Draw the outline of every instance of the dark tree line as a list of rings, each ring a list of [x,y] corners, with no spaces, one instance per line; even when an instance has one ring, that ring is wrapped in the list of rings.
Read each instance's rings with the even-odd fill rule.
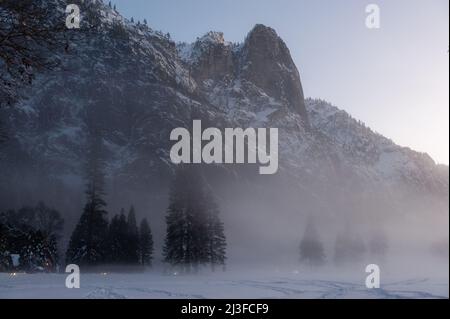
[[[18,210],[9,210],[0,214],[0,271],[15,271],[17,270],[30,272],[41,271],[53,272],[57,270],[59,266],[59,256],[57,242],[61,235],[64,222],[59,212],[46,206],[44,203],[40,202],[36,207],[24,207]]]
[[[114,216],[109,223],[105,218],[100,224],[98,219],[92,219],[94,224],[89,226],[89,219],[87,215],[81,218],[72,235],[66,255],[66,264],[73,263],[81,266],[90,267],[105,265],[111,265],[134,266],[138,265],[145,266],[151,266],[153,257],[153,239],[150,227],[146,219],[142,220],[138,229],[133,206],[130,210],[126,216],[123,208],[120,214]],[[89,241],[89,227],[93,229],[103,231]],[[91,250],[90,254],[87,252]]]
[[[86,150],[86,162],[84,166],[86,182],[86,201],[83,211],[70,239],[66,254],[66,264],[76,264],[85,268],[107,265],[131,265],[150,266],[153,258],[153,243],[152,232],[146,219],[142,220],[138,226],[133,205],[126,214],[124,210],[108,222],[105,197],[105,168],[106,164],[103,140],[99,131],[94,129],[89,135]],[[214,271],[216,267],[225,268],[226,254],[226,240],[223,224],[219,217],[219,210],[211,192],[207,187],[204,176],[195,168],[189,169],[182,167],[178,169],[170,191],[170,201],[167,212],[167,231],[164,249],[164,261],[186,273],[199,270],[200,266],[209,265]],[[17,213],[7,215],[1,223],[0,243],[1,253],[5,258],[14,252],[20,255],[21,267],[26,270],[45,267],[55,267],[57,263],[57,241],[60,237],[62,222],[57,212],[40,204],[35,208],[24,208]],[[17,223],[24,226],[17,227],[17,231],[11,229],[10,215],[14,215]],[[7,264],[2,257],[1,265]]]
[[[103,141],[99,132],[95,132],[90,135],[88,142],[87,160],[85,165],[86,177],[86,194],[87,202],[79,221],[72,234],[66,254],[66,263],[73,263],[80,266],[93,267],[106,264],[139,265],[147,266],[151,265],[153,250],[153,240],[151,231],[147,221],[143,220],[138,230],[134,207],[132,206],[126,217],[124,210],[118,215],[114,216],[108,223],[106,207],[104,186],[105,180],[104,172],[105,166]]]
[[[202,176],[197,169],[184,167],[178,169],[170,190],[170,201],[166,216],[167,229],[164,250],[164,261],[185,273],[198,270],[200,266],[208,264],[214,269],[217,266],[225,267],[226,253],[226,238],[224,232],[224,227],[219,217],[219,213],[218,208],[210,192],[207,190]]]
[[[135,215],[133,206],[131,207],[127,217],[125,214],[123,209],[119,215],[114,216],[110,222],[107,243],[108,243],[107,256],[107,262],[113,264],[119,264],[130,265],[137,264],[145,266],[151,266],[153,250],[153,240],[151,230],[146,219],[143,219],[140,225],[140,229],[137,227]]]

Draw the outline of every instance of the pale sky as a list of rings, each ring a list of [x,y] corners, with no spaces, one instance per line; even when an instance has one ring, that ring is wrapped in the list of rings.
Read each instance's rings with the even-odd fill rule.
[[[305,96],[325,99],[365,123],[373,129],[400,144],[430,154],[437,163],[449,164],[449,0],[235,0],[113,0],[120,12],[126,17],[142,20],[146,18],[150,27],[170,33],[175,41],[193,42],[196,38],[211,30],[224,32],[227,41],[242,42],[247,34],[255,24],[262,23],[274,28],[287,44],[301,74]],[[381,29],[371,30],[365,27],[366,7],[370,3],[378,4],[381,10]]]

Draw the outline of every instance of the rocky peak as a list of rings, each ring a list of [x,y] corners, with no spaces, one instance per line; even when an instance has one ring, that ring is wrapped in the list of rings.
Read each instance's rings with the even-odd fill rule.
[[[202,37],[197,40],[197,43],[210,44],[216,45],[219,44],[225,44],[225,41],[223,32],[219,32],[211,31],[207,33]]]
[[[285,103],[290,108],[301,114],[307,125],[307,117],[302,86],[299,73],[293,61],[289,50],[283,40],[279,37],[274,29],[258,24],[249,33],[242,48],[241,73],[242,78],[253,83],[262,89],[269,95]]]
[[[199,83],[209,79],[217,80],[221,80],[234,74],[232,44],[225,41],[223,33],[210,31],[192,44],[182,44],[178,45],[178,49],[181,59],[188,64],[191,72],[191,76]]]

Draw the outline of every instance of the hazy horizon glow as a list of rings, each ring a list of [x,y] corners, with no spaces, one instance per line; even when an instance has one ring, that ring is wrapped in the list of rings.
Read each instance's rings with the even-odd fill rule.
[[[242,42],[249,30],[257,23],[263,23],[274,28],[287,44],[301,74],[305,96],[324,99],[345,110],[355,118],[361,120],[374,130],[400,144],[421,152],[427,152],[437,163],[449,164],[449,65],[448,50],[449,28],[449,4],[447,0],[403,0],[391,1],[347,0],[343,2],[324,0],[311,1],[305,0],[226,0],[198,0],[192,1],[166,0],[113,0],[117,8],[125,17],[148,21],[150,27],[170,33],[174,41],[191,42],[211,30],[224,32],[227,41]],[[371,3],[379,4],[381,11],[381,30],[368,30],[365,25],[365,7]]]

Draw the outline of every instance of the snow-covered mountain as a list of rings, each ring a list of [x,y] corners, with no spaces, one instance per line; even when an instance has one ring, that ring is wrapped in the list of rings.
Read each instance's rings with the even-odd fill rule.
[[[362,201],[377,198],[389,199],[394,205],[410,199],[435,207],[448,216],[448,167],[439,166],[427,155],[400,146],[373,131],[343,111],[324,101],[304,98],[300,75],[283,40],[269,27],[257,25],[250,31],[243,43],[229,43],[220,32],[210,32],[191,44],[176,43],[166,34],[154,30],[142,22],[132,22],[101,2],[94,4],[88,2],[81,4],[83,19],[98,19],[96,29],[72,33],[66,52],[58,54],[62,62],[58,69],[39,74],[34,84],[23,93],[24,97],[13,107],[2,111],[10,138],[3,148],[0,208],[15,206],[44,197],[58,206],[66,205],[72,198],[61,190],[82,190],[82,167],[87,133],[95,128],[101,131],[108,153],[108,173],[112,198],[144,196],[151,189],[162,194],[167,192],[165,186],[173,170],[169,155],[171,130],[176,127],[191,127],[193,119],[201,119],[204,125],[219,127],[278,127],[280,131],[280,173],[272,178],[277,185],[286,185],[298,200],[315,201],[318,207],[335,207],[339,197],[351,197]],[[223,167],[244,180],[243,168]],[[54,0],[64,8],[65,1]]]

